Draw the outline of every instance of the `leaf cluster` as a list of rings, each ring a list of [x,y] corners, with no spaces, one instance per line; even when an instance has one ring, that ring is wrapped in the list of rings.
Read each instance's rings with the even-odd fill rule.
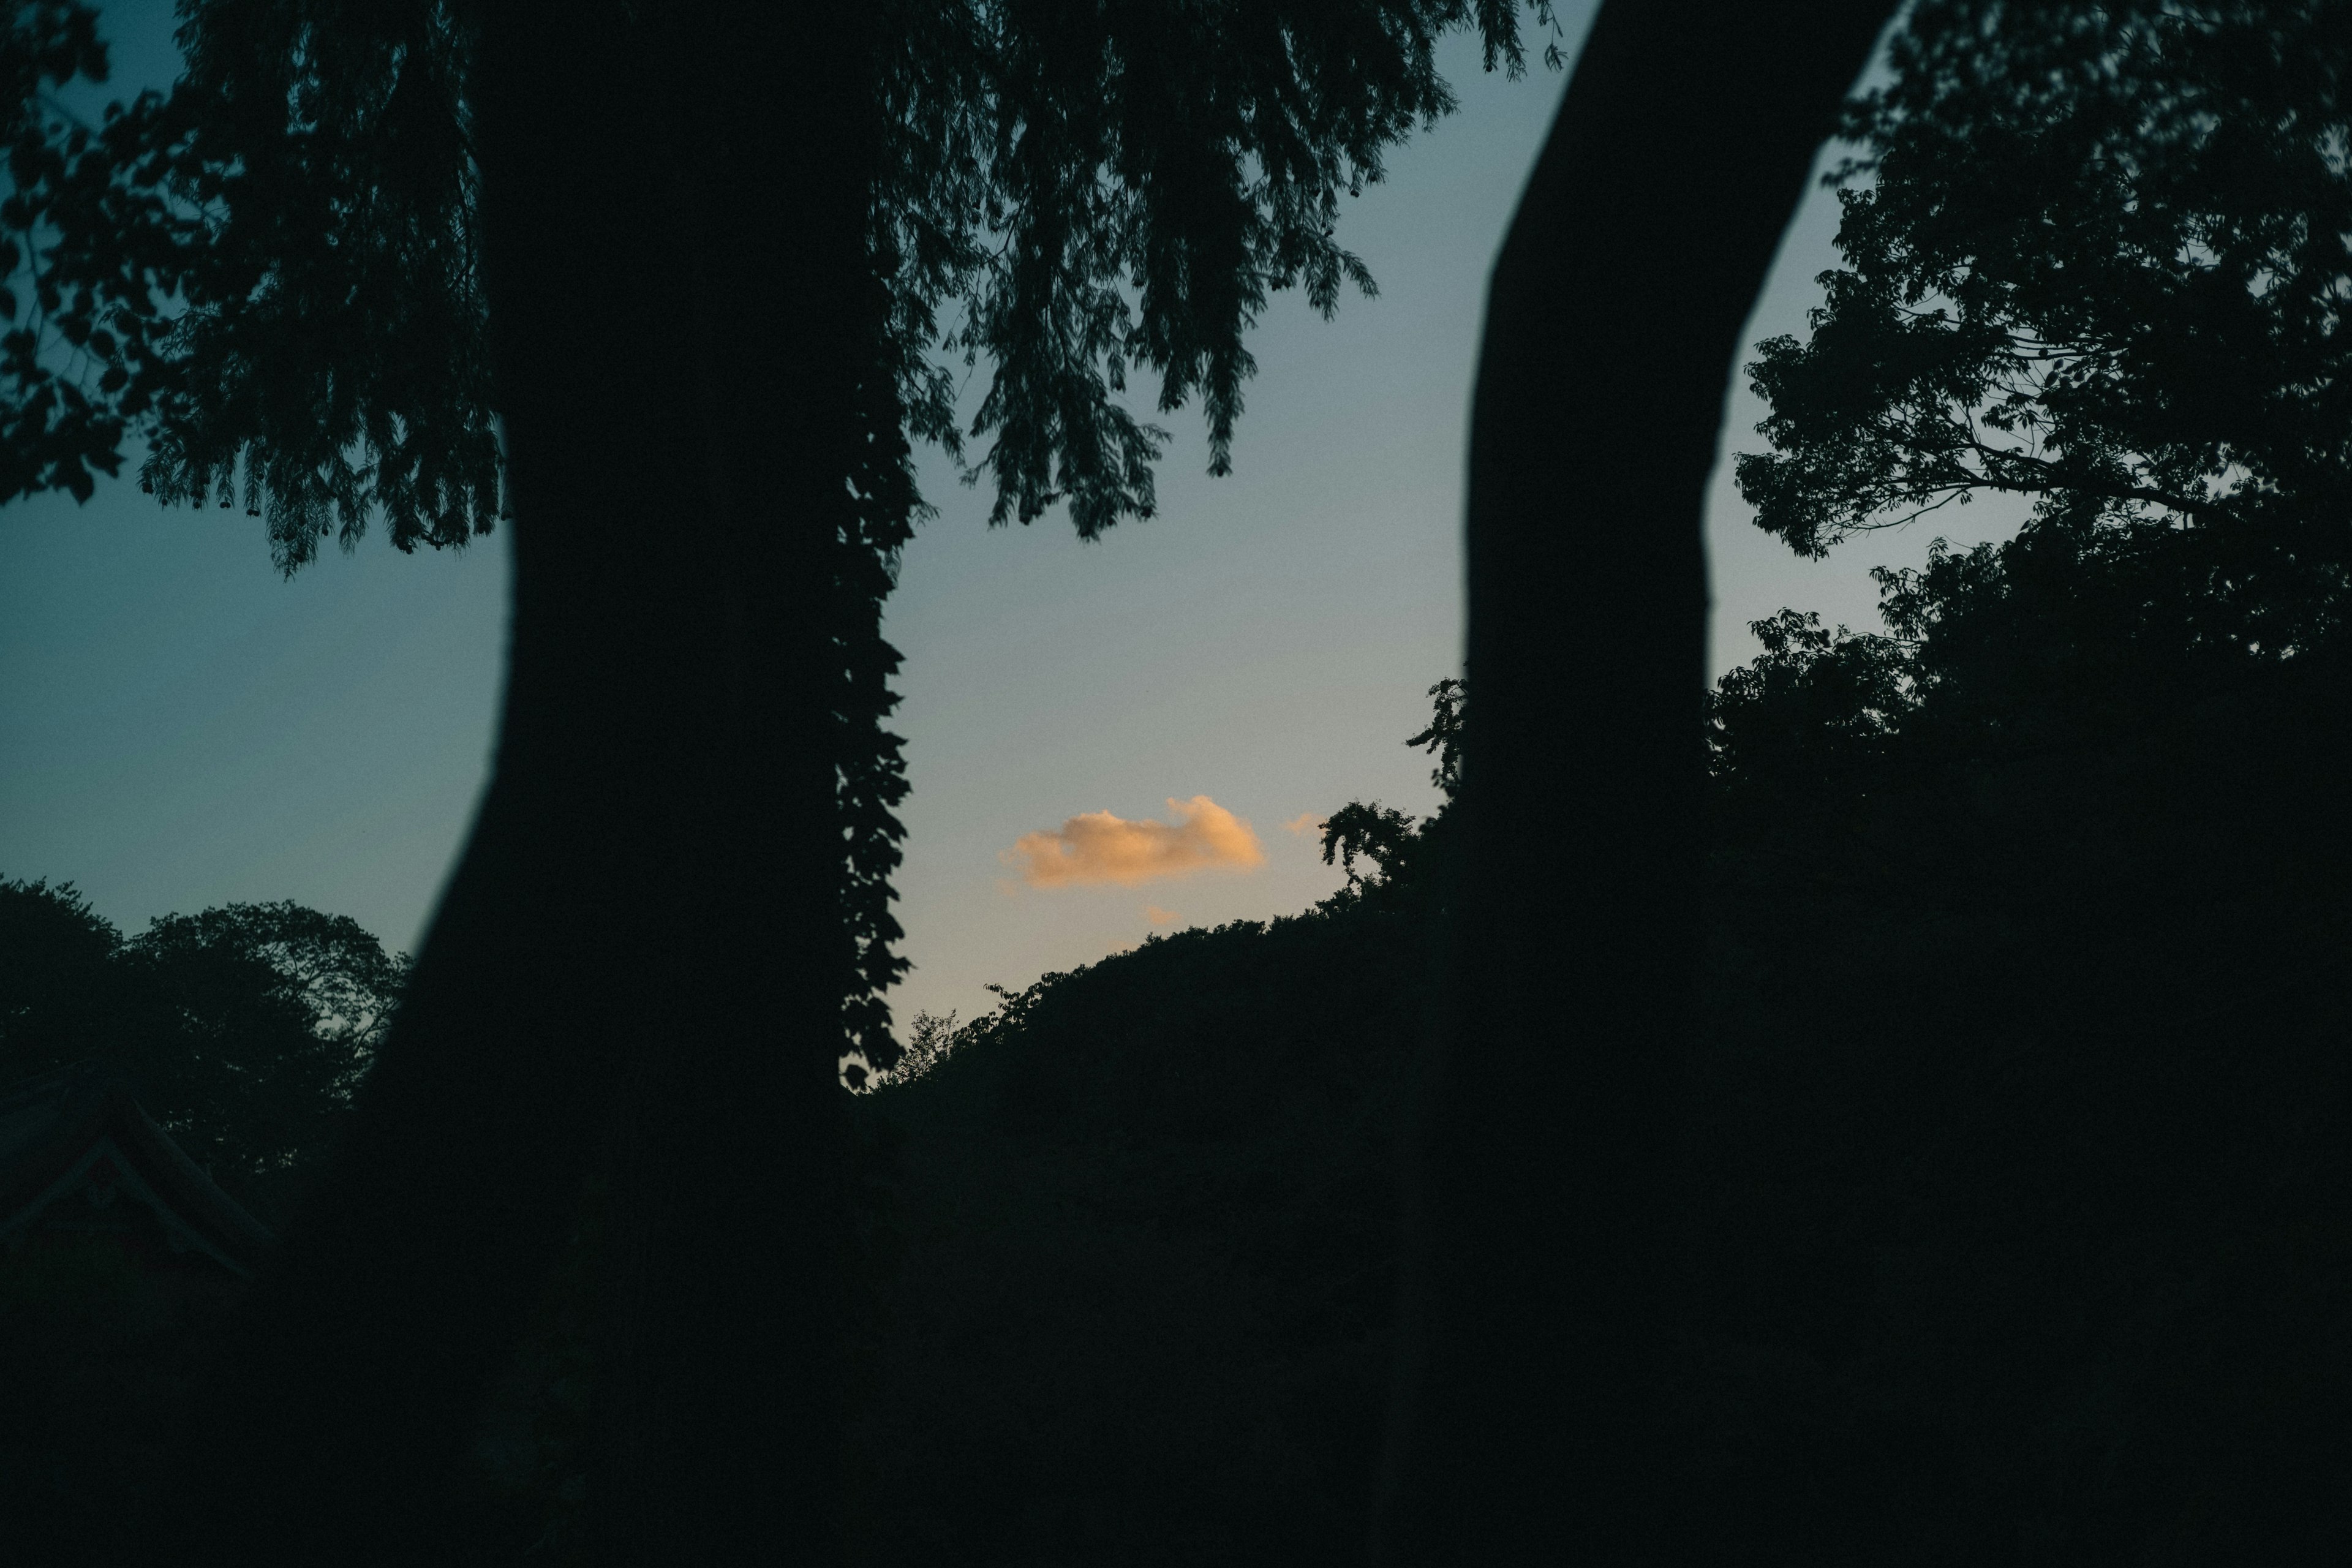
[[[209,219],[172,350],[191,381],[153,432],[142,481],[164,500],[230,504],[239,479],[246,510],[265,517],[276,561],[290,573],[331,533],[348,549],[379,511],[396,548],[456,546],[494,526],[500,489],[475,222],[478,192],[465,87],[467,39],[456,6],[425,0],[389,6],[350,0],[205,0],[180,31],[188,68],[160,116],[184,128],[188,153],[172,172],[168,192]]]
[[[213,0],[191,10],[179,36],[188,69],[173,90],[112,106],[95,132],[31,92],[17,97],[5,261],[33,290],[0,374],[2,498],[60,485],[87,499],[93,472],[115,473],[125,440],[144,437],[142,486],[167,501],[236,503],[266,521],[275,561],[290,574],[331,535],[349,549],[380,512],[395,547],[457,545],[495,524],[500,495],[474,225],[477,186],[463,89],[465,39],[452,6]],[[76,58],[80,73],[102,80],[103,58]]]
[[[1387,908],[1418,908],[1435,896],[1439,863],[1450,840],[1451,812],[1459,796],[1467,719],[1466,687],[1462,679],[1447,677],[1427,689],[1433,709],[1430,724],[1404,743],[1431,752],[1437,763],[1430,777],[1444,797],[1438,812],[1424,819],[1373,802],[1350,801],[1325,820],[1321,838],[1323,863],[1340,865],[1348,879],[1346,885],[1321,907],[1328,910],[1365,900]],[[1360,858],[1373,868],[1367,873],[1356,869]]]
[[[1233,430],[1255,363],[1243,341],[1274,293],[1296,287],[1328,318],[1346,287],[1375,291],[1364,262],[1335,241],[1341,196],[1381,178],[1384,150],[1450,111],[1456,102],[1433,63],[1438,36],[1465,23],[1481,30],[1488,68],[1524,68],[1517,5],[1501,0],[1291,0],[1173,7],[1097,6],[1046,0],[963,0],[909,19],[883,70],[900,137],[876,205],[881,251],[896,259],[902,331],[928,337],[951,311],[939,344],[992,369],[971,432],[993,437],[971,472],[994,481],[992,521],[1030,521],[1065,500],[1082,537],[1154,510],[1151,468],[1167,437],[1120,402],[1131,370],[1157,373],[1163,415],[1199,396],[1207,418],[1213,474],[1230,470]],[[909,399],[927,432],[957,445],[943,375]],[[1556,26],[1548,0],[1534,0],[1538,26]]]
[[[0,37],[0,139],[5,142],[9,191],[0,202],[0,502],[52,488],[88,500],[96,476],[118,474],[126,435],[157,416],[179,383],[172,347],[179,300],[200,249],[200,219],[170,198],[164,184],[184,149],[154,98],[110,108],[102,126],[92,129],[61,110],[52,92],[79,79],[104,80],[109,67],[92,8],[78,0],[40,0],[16,8]]]
[[[1823,627],[1817,614],[1786,610],[1750,625],[1764,651],[1747,666],[1728,672],[1709,695],[1706,718],[1712,771],[1720,781],[1801,796],[1834,786],[1843,776],[1880,761],[1892,736],[1917,702],[1908,647],[1891,637]]]

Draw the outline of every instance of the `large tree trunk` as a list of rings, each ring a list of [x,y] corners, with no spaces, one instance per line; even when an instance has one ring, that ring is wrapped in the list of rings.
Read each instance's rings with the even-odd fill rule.
[[[1596,20],[1493,273],[1475,402],[1467,502],[1469,733],[1458,875],[1414,1174],[1398,1394],[1377,1555],[1398,1563],[1670,1563],[1675,1519],[1696,1502],[1678,1479],[1664,1408],[1678,1093],[1696,960],[1707,592],[1701,531],[1705,494],[1738,339],[1821,142],[1890,9],[1886,0],[1610,2]]]
[[[833,714],[843,513],[874,362],[863,226],[871,107],[848,8],[710,3],[648,7],[551,2],[484,6],[478,108],[488,294],[513,490],[515,578],[508,689],[492,786],[323,1199],[289,1235],[232,1344],[211,1436],[214,1537],[241,1562],[443,1561],[460,1460],[492,1373],[518,1339],[592,1167],[604,1159],[615,1178],[600,1274],[611,1309],[596,1375],[601,1432],[590,1504],[602,1554],[619,1563],[828,1558],[841,1431],[833,1377],[839,1225],[835,1184],[843,954]]]

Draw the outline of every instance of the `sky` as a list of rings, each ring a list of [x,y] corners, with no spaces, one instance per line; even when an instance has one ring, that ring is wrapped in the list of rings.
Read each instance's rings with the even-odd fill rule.
[[[899,715],[912,784],[898,909],[914,972],[892,997],[898,1016],[985,1011],[992,982],[1013,989],[1181,928],[1298,912],[1341,882],[1320,860],[1313,824],[1352,798],[1430,811],[1429,758],[1402,744],[1427,721],[1427,687],[1461,668],[1463,458],[1486,275],[1567,78],[1536,65],[1517,82],[1481,73],[1474,47],[1458,38],[1443,58],[1462,110],[1390,156],[1388,179],[1345,206],[1338,234],[1378,278],[1378,299],[1348,298],[1328,323],[1294,294],[1276,300],[1249,342],[1258,363],[1227,479],[1210,479],[1197,407],[1159,418],[1175,433],[1159,475],[1160,514],[1082,544],[1058,511],[1025,528],[986,529],[987,497],[927,453],[919,478],[937,512],[906,552],[885,631],[906,656]],[[378,534],[281,580],[257,521],[236,510],[166,510],[139,492],[130,468],[85,506],[56,494],[0,507],[0,877],[69,880],[128,932],[156,916],[234,901],[286,899],[354,918],[396,949],[416,946],[485,782],[502,670],[509,558],[503,534],[457,552],[399,555]],[[1810,563],[1753,529],[1730,481],[1728,453],[1759,449],[1760,405],[1736,377],[1707,512],[1716,671],[1754,656],[1747,624],[1791,605],[1858,627],[1875,626],[1871,566],[1923,561],[1931,531],[1871,535]],[[1816,190],[1793,224],[1748,328],[1748,342],[1802,330],[1818,273],[1834,265],[1835,199]],[[167,3],[120,0],[102,8],[116,73],[98,100],[166,82],[176,69]],[[1990,536],[2003,520],[1984,508],[1937,525],[1956,541]],[[1590,9],[1562,8],[1571,56]]]

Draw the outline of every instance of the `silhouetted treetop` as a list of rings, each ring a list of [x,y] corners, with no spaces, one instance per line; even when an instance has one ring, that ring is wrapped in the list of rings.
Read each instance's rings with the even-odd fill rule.
[[[312,1173],[387,1032],[406,984],[411,963],[349,919],[289,902],[226,904],[194,915],[166,914],[127,941],[69,885],[0,879],[0,1084],[86,1059],[100,1059],[131,1075],[152,1113],[266,1219],[281,1219],[290,1184]]]
[[[2352,477],[2352,405],[2340,317],[2352,283],[2343,237],[2352,231],[2352,107],[2343,91],[2352,56],[2352,17],[2332,5],[1986,4],[1984,0],[1924,0],[1894,37],[1890,80],[1851,104],[1843,130],[1864,151],[1840,167],[1843,268],[1828,273],[1809,340],[1771,339],[1752,368],[1772,453],[1738,458],[1738,479],[1761,526],[1812,556],[1845,537],[1990,491],[2032,497],[2039,521],[2065,520],[2178,551],[2251,605],[2256,579],[2270,579],[2265,634],[2274,645],[2294,639],[2291,621],[2341,594]]]
[[[1361,903],[1379,908],[1418,908],[1428,902],[1438,879],[1436,867],[1448,844],[1449,817],[1461,792],[1463,751],[1468,711],[1465,682],[1457,678],[1444,678],[1426,690],[1432,701],[1432,721],[1404,743],[1430,752],[1437,761],[1430,780],[1444,796],[1438,810],[1424,819],[1375,802],[1350,801],[1331,814],[1322,824],[1320,841],[1324,865],[1339,864],[1348,878],[1344,887],[1317,907],[1329,913]],[[1356,868],[1360,858],[1372,868],[1368,872]]]
[[[13,196],[4,213],[14,329],[0,363],[0,499],[59,487],[87,497],[94,472],[115,473],[126,438],[149,442],[142,480],[166,500],[242,502],[266,519],[278,564],[292,571],[332,531],[348,548],[379,509],[397,546],[457,544],[493,525],[500,501],[478,264],[464,8],[433,0],[355,7],[312,0],[199,0],[183,8],[186,75],[169,95],[147,94],[88,128],[58,108],[42,87],[105,74],[89,7],[50,0],[23,12],[5,40]],[[897,368],[911,432],[962,452],[950,355],[992,370],[970,433],[991,437],[968,477],[991,476],[998,523],[1066,501],[1083,536],[1153,510],[1152,468],[1165,438],[1120,401],[1131,369],[1159,373],[1161,413],[1200,397],[1221,474],[1253,362],[1242,340],[1273,293],[1297,286],[1328,316],[1347,284],[1372,292],[1370,272],[1334,238],[1340,195],[1381,179],[1384,151],[1455,106],[1433,59],[1436,38],[1456,26],[1478,29],[1488,68],[1524,68],[1517,0],[1278,0],[1188,7],[1100,7],[1024,0],[900,0],[870,70],[892,132],[873,186],[871,255],[891,289]],[[1528,0],[1538,26],[1559,32],[1549,0]],[[656,231],[646,283],[662,287]]]

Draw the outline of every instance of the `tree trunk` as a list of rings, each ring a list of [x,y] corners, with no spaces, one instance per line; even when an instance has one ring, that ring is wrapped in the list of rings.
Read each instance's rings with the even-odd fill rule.
[[[1697,1501],[1678,1477],[1665,1406],[1677,1106],[1696,963],[1707,591],[1701,531],[1705,492],[1740,331],[1818,149],[1891,7],[1884,1],[1611,3],[1599,14],[1493,272],[1475,401],[1467,505],[1470,730],[1462,805],[1462,851],[1412,1173],[1403,1333],[1376,1557],[1407,1563],[1671,1563],[1675,1518]]]
[[[841,542],[862,404],[872,402],[871,282],[863,244],[870,108],[848,7],[552,3],[484,6],[477,112],[488,297],[512,489],[515,568],[509,681],[492,784],[321,1203],[291,1232],[232,1344],[210,1446],[213,1537],[243,1562],[448,1561],[459,1465],[490,1377],[520,1336],[594,1161],[619,1153],[602,1281],[613,1308],[596,1373],[600,1436],[590,1502],[600,1554],[620,1563],[829,1558],[841,1429],[834,1383],[839,1219],[835,1190],[844,945],[834,748]]]

